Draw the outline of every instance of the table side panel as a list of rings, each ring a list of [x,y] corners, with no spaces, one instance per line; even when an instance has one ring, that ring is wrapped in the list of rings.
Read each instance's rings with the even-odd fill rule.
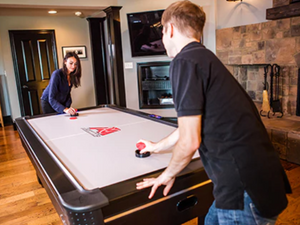
[[[119,213],[126,211],[130,209],[136,208],[142,205],[150,203],[164,197],[163,194],[163,186],[159,187],[156,193],[152,199],[148,199],[151,188],[140,190],[136,190],[136,183],[141,181],[144,178],[153,177],[157,177],[162,171],[158,171],[145,176],[131,179],[125,182],[123,182],[113,185],[107,187],[101,188],[102,193],[104,193],[110,200],[110,204],[103,208],[103,213],[105,218],[113,216],[116,212]],[[188,167],[177,176],[175,182],[168,195],[171,195],[182,191],[204,182],[210,182],[210,181],[203,167],[200,167],[202,164],[200,160],[196,159],[188,165]],[[212,192],[209,192],[205,195],[212,197]],[[122,196],[122,198],[119,197]]]
[[[199,218],[198,225],[203,225],[204,218],[207,213],[209,208],[213,201],[212,190],[212,182],[207,184],[196,188],[178,195],[174,194],[174,196],[170,195],[161,198],[154,202],[154,204],[148,204],[146,203],[140,207],[135,208],[124,213],[123,214],[108,218],[104,220],[106,225],[120,225],[118,224],[127,225],[137,224],[150,225],[167,225],[165,224],[179,225],[197,217]],[[188,202],[190,199],[196,202]],[[186,204],[182,207],[178,205],[182,206],[182,204]]]

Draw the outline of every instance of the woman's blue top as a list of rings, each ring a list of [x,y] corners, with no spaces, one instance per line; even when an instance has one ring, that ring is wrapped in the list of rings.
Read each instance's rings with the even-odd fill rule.
[[[51,76],[50,81],[43,93],[41,99],[45,101],[48,101],[52,108],[59,113],[63,113],[63,110],[70,107],[72,102],[71,96],[70,91],[71,93],[72,84],[69,86],[67,78],[63,73],[62,69],[58,69],[53,72]]]

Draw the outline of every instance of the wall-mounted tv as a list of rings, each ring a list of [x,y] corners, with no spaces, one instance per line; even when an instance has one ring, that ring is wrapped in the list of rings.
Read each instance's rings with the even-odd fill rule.
[[[162,55],[167,53],[162,42],[162,32],[161,17],[164,10],[155,10],[157,11],[152,11],[132,13],[127,14],[128,25],[130,40],[132,57],[139,56],[158,55]]]

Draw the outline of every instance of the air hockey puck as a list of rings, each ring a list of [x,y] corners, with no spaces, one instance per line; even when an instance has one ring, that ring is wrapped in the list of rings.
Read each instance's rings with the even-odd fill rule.
[[[138,148],[135,152],[136,157],[140,158],[144,158],[150,156],[150,152],[146,152],[141,154],[139,149]]]
[[[75,117],[70,117],[71,120],[74,120],[78,118],[74,116]]]
[[[69,116],[74,117],[79,116],[79,114],[77,113],[73,114],[75,115],[71,115]]]

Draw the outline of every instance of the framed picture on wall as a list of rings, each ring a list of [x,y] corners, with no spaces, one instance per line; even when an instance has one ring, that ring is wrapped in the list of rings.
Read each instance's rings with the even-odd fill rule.
[[[78,56],[80,58],[87,58],[86,50],[86,46],[63,46],[62,49],[63,53],[63,57],[69,52],[75,52]]]

